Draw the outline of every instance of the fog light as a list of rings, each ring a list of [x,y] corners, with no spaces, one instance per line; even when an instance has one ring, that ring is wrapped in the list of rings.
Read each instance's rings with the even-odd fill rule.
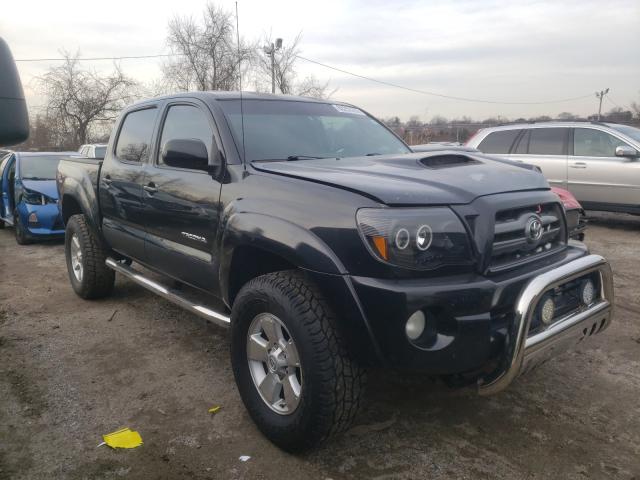
[[[543,300],[540,312],[542,322],[546,325],[550,324],[554,317],[555,309],[555,303],[551,297],[547,297],[547,298]]]
[[[28,222],[31,224],[37,224],[38,222],[38,218],[35,212],[33,212],[29,215],[28,220]]]
[[[580,294],[582,301],[585,305],[590,305],[593,301],[595,297],[595,286],[591,280],[586,280],[581,287]]]
[[[422,311],[418,310],[411,315],[408,319],[405,326],[405,330],[407,337],[411,340],[417,340],[421,336],[424,331],[426,321],[424,313]]]

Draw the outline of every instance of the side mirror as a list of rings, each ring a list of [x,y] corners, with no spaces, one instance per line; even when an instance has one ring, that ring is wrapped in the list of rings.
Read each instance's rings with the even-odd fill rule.
[[[27,109],[23,91],[18,72],[10,50],[4,39],[0,38],[0,146],[6,146],[18,144],[26,140],[29,135],[29,125]]]
[[[207,149],[205,145],[201,140],[193,139],[174,139],[169,141],[163,146],[161,156],[164,164],[171,167],[180,168],[208,171],[210,170]]]
[[[615,148],[615,156],[620,157],[637,158],[639,155],[638,151],[631,147],[626,145],[622,145]]]

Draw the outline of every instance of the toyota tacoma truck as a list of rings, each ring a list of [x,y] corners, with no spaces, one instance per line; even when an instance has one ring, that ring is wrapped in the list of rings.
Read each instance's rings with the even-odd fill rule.
[[[194,313],[230,329],[230,358],[240,396],[259,429],[279,447],[292,452],[308,449],[351,425],[360,404],[367,368],[382,368],[440,376],[454,384],[475,385],[481,394],[498,393],[529,369],[606,329],[613,316],[612,272],[604,257],[590,254],[583,244],[568,240],[564,206],[539,172],[525,165],[471,151],[445,149],[417,153],[368,113],[350,104],[288,96],[202,92],[151,99],[130,106],[119,116],[103,160],[79,158],[60,161],[57,178],[61,211],[66,227],[65,253],[70,282],[77,295],[89,300],[110,295],[117,273]]]

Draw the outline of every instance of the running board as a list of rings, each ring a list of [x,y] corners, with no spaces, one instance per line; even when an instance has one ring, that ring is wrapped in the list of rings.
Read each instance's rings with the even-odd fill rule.
[[[184,296],[182,292],[172,289],[146,277],[129,266],[108,257],[105,262],[108,267],[130,279],[145,288],[189,311],[220,326],[226,327],[230,327],[230,317],[215,311],[203,305],[195,304]]]

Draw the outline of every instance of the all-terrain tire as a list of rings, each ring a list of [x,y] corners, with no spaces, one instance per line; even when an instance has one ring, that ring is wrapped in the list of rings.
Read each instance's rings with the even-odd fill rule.
[[[233,304],[231,326],[231,356],[234,375],[242,399],[251,417],[264,435],[283,450],[294,453],[304,451],[316,446],[331,436],[347,429],[353,423],[358,411],[365,381],[365,371],[349,358],[334,315],[317,287],[305,278],[302,272],[296,270],[271,273],[255,278],[242,287]],[[284,324],[296,346],[302,371],[302,386],[299,403],[292,413],[285,415],[274,412],[262,398],[252,378],[247,352],[248,330],[254,319],[265,313],[273,315]]]
[[[22,245],[27,245],[32,243],[32,240],[22,224],[22,222],[20,219],[20,215],[16,212],[14,219],[14,229],[15,237],[17,244]]]
[[[65,234],[65,254],[69,278],[73,288],[77,295],[85,299],[96,299],[105,297],[112,293],[116,273],[105,265],[105,261],[108,256],[108,251],[95,232],[89,225],[84,215],[76,214],[71,217],[67,223]],[[72,245],[75,237],[78,241],[81,257],[82,274],[80,279],[76,276],[72,262]]]

